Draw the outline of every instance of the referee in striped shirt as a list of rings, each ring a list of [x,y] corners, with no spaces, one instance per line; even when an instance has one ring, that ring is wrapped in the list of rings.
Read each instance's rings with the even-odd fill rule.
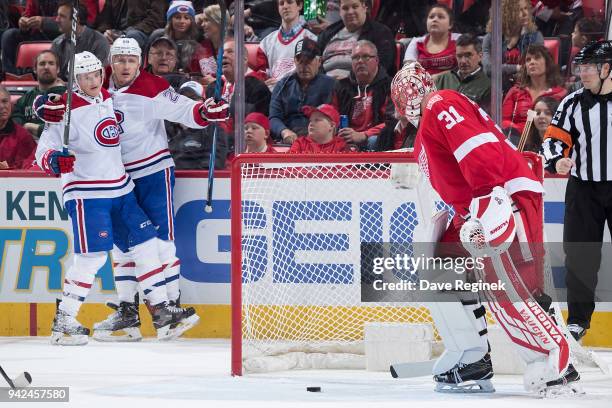
[[[566,97],[560,104],[544,137],[542,148],[548,171],[564,175],[571,173],[566,188],[563,243],[564,241],[568,312],[568,329],[576,340],[582,339],[590,325],[591,318],[595,305],[595,291],[601,260],[601,251],[605,221],[612,231],[612,41],[598,41],[585,46],[573,60],[584,87]]]

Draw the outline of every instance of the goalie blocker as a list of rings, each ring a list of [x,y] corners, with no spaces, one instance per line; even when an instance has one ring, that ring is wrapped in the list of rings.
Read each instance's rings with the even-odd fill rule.
[[[542,213],[542,186],[522,156],[506,142],[503,134],[483,110],[462,94],[449,90],[437,91],[430,75],[416,62],[403,67],[392,80],[391,93],[396,109],[418,128],[414,151],[421,171],[429,180],[444,202],[453,205],[456,215],[439,242],[454,243],[451,256],[467,256],[460,242],[471,251],[471,256],[486,257],[485,280],[503,280],[512,293],[486,293],[487,300],[496,318],[528,365],[524,385],[528,391],[546,391],[548,387],[578,379],[578,375],[569,364],[569,346],[555,323],[534,299],[542,294],[543,280],[543,255],[537,247],[543,244]],[[474,391],[464,387],[466,380],[474,381],[491,378],[486,329],[481,329],[478,300],[474,303],[475,309],[469,309],[465,299],[459,299],[463,305],[447,306],[445,311],[435,306],[431,312],[447,349],[433,369],[438,390],[459,391]],[[474,390],[489,391],[493,389],[479,386]],[[463,226],[465,218],[471,219]],[[512,202],[517,206],[513,211]]]

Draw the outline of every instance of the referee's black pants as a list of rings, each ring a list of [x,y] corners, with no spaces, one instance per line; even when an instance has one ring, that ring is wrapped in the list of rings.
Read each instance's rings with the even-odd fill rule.
[[[578,324],[585,328],[589,328],[591,318],[595,305],[595,290],[598,279],[597,275],[601,261],[601,251],[605,224],[607,220],[609,229],[612,224],[612,181],[601,182],[583,181],[570,175],[567,185],[565,200],[564,233],[563,238],[566,257],[565,265],[567,272],[566,279],[568,311],[568,324]]]

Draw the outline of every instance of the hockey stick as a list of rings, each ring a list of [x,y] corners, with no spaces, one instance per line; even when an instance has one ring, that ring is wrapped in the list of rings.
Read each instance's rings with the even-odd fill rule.
[[[425,376],[430,376],[434,374],[432,374],[434,365],[437,360],[435,359],[420,362],[398,363],[390,365],[390,372],[393,378],[409,378]]]
[[[527,115],[527,120],[517,146],[517,150],[521,152],[524,151],[525,145],[529,136],[531,132],[532,127],[536,114],[536,112],[532,110],[528,110]]]
[[[68,154],[69,131],[71,119],[72,91],[74,84],[74,71],[76,48],[76,36],[78,13],[78,0],[75,0],[74,3],[72,13],[72,20],[70,40],[73,46],[71,51],[68,72],[68,77],[67,98],[66,109],[64,119],[65,123],[63,137],[63,153]]]
[[[27,372],[22,373],[14,379],[11,379],[0,365],[0,373],[5,380],[12,389],[20,388],[24,388],[30,385],[32,381],[31,375]]]
[[[214,98],[217,103],[221,97],[222,75],[222,70],[223,50],[225,37],[227,8],[224,0],[219,0],[219,4],[221,11],[222,18],[221,23],[221,39],[217,57],[217,68],[215,85]],[[206,213],[212,213],[212,204],[214,181],[214,177],[216,153],[216,146],[219,126],[217,122],[213,122],[213,137],[211,150],[209,158],[209,167],[207,191],[207,195],[205,209]]]

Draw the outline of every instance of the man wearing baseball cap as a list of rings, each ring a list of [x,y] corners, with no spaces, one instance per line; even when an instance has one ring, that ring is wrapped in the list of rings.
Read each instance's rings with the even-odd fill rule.
[[[349,147],[343,139],[337,136],[337,129],[340,123],[340,116],[337,110],[331,104],[322,104],[316,107],[306,106],[303,109],[304,114],[309,118],[308,133],[307,137],[301,137],[295,140],[288,153],[338,153],[356,151],[355,147]]]
[[[296,68],[294,72],[280,79],[274,88],[270,105],[270,120],[272,136],[277,140],[281,140],[285,143],[292,143],[300,136],[306,135],[308,126],[308,119],[301,110],[305,106],[317,106],[330,102],[335,84],[335,80],[319,71],[320,65],[320,50],[316,42],[309,38],[304,38],[296,43],[294,60]]]

